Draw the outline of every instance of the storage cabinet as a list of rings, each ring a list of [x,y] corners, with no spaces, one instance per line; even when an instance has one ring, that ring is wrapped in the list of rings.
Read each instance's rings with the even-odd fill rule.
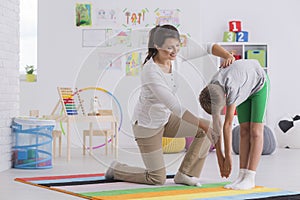
[[[265,70],[267,72],[269,67],[268,60],[268,45],[264,43],[257,43],[239,42],[220,42],[218,44],[230,52],[232,52],[236,58],[237,59],[257,59]],[[222,62],[222,58],[218,58],[218,65]]]

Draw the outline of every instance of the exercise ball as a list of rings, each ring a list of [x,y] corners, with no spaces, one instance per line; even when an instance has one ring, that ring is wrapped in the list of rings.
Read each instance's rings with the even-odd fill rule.
[[[275,136],[270,128],[265,125],[264,126],[264,135],[263,148],[262,155],[269,155],[271,154],[275,151],[276,147],[276,141]],[[240,127],[238,124],[232,131],[232,147],[233,151],[235,154],[239,154],[239,150],[240,132]]]

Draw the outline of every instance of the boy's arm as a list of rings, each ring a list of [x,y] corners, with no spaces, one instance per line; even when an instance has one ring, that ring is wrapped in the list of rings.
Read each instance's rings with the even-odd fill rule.
[[[215,145],[216,152],[217,158],[218,163],[221,176],[221,177],[225,177],[224,170],[224,160],[225,160],[222,150],[222,137],[220,137],[218,141]]]
[[[224,163],[225,177],[229,177],[230,174],[232,169],[232,157],[231,153],[232,135],[232,124],[234,116],[235,108],[236,110],[236,105],[234,104],[232,104],[228,106],[227,105],[225,119],[223,127],[224,143],[225,159]]]
[[[212,122],[212,127],[208,128],[211,129],[212,129],[212,131],[208,131],[208,135],[210,138],[209,132],[214,132],[215,137],[210,137],[213,138],[217,138],[213,140],[212,140],[214,147],[215,145],[216,151],[217,159],[221,176],[221,177],[225,177],[226,174],[224,170],[224,163],[225,159],[224,155],[222,151],[222,136],[221,138],[222,131],[222,127],[223,125],[221,121],[220,114],[213,114],[212,117],[213,121]],[[216,143],[213,142],[216,141]]]

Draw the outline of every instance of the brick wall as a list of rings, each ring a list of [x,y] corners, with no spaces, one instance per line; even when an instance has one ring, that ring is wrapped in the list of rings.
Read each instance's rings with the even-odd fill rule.
[[[19,111],[19,8],[20,0],[0,0],[0,171],[2,171],[11,168],[11,157],[12,135],[10,126],[12,121],[12,118],[18,115]]]

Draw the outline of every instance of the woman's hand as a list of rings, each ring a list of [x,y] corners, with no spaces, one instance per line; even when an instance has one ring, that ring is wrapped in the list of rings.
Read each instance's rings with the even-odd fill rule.
[[[223,59],[223,61],[220,66],[220,68],[223,68],[227,67],[235,61],[235,58],[230,52],[227,57]]]

